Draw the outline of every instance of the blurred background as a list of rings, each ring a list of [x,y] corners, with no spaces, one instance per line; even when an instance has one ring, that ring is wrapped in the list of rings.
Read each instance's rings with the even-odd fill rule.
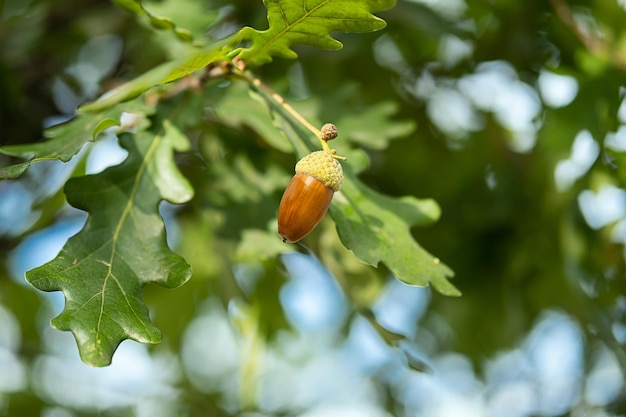
[[[49,321],[63,309],[63,294],[38,292],[24,281],[24,272],[54,258],[67,239],[81,229],[87,214],[66,205],[61,186],[77,172],[95,173],[122,161],[126,155],[113,134],[103,135],[67,164],[53,161],[34,164],[20,179],[0,182],[0,415],[57,417],[90,416],[423,416],[436,417],[625,416],[626,278],[624,268],[626,233],[626,164],[626,2],[622,0],[399,0],[396,8],[377,14],[389,23],[385,30],[370,34],[335,34],[345,45],[340,52],[298,47],[298,61],[277,60],[255,71],[300,111],[318,120],[335,122],[347,141],[366,150],[371,163],[360,179],[384,194],[436,199],[443,217],[431,227],[412,230],[417,241],[455,271],[454,283],[464,296],[448,298],[427,288],[411,287],[396,281],[382,264],[377,270],[361,264],[340,245],[333,223],[328,217],[301,247],[283,247],[280,254],[264,254],[251,236],[271,223],[295,162],[289,150],[276,149],[264,123],[237,113],[260,114],[268,111],[225,82],[208,85],[188,111],[192,153],[178,155],[179,165],[194,186],[197,197],[185,206],[161,205],[170,245],[192,265],[195,274],[187,284],[173,291],[149,285],[143,294],[164,341],[152,347],[123,341],[109,368],[95,369],[81,363],[72,334],[51,329]],[[107,0],[0,0],[0,146],[41,141],[43,129],[71,118],[77,106],[169,59],[184,55],[193,47]],[[168,0],[141,3],[192,32],[197,43],[221,38],[245,26],[267,28],[266,11],[260,1]],[[1,166],[16,162],[0,155]]]

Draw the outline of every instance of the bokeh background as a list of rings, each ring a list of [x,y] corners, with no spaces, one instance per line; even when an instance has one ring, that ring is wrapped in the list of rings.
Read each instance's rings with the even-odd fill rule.
[[[97,370],[81,363],[72,335],[51,329],[48,321],[64,308],[61,293],[41,293],[25,283],[24,272],[53,258],[67,239],[81,228],[87,215],[65,204],[61,186],[75,172],[95,173],[125,158],[114,134],[105,135],[67,164],[52,161],[33,165],[21,179],[0,182],[0,415],[60,417],[87,416],[421,416],[436,417],[625,416],[626,278],[624,268],[626,225],[625,155],[626,149],[626,2],[622,0],[400,0],[395,8],[379,14],[389,26],[373,34],[335,34],[345,45],[340,52],[300,47],[298,61],[276,60],[256,73],[297,108],[323,121],[334,121],[352,143],[362,143],[371,160],[361,179],[383,194],[436,199],[443,213],[436,225],[412,231],[418,241],[455,271],[454,283],[464,294],[459,299],[400,283],[381,265],[377,270],[360,264],[340,246],[332,221],[327,218],[302,246],[265,258],[245,235],[270,223],[294,163],[292,155],[269,148],[262,124],[232,114],[249,110],[238,95],[225,93],[227,85],[212,84],[189,111],[193,152],[179,156],[179,164],[196,189],[196,199],[184,206],[161,205],[171,246],[191,263],[195,275],[176,291],[149,286],[143,294],[165,339],[155,347],[123,342],[109,367]],[[42,129],[70,118],[78,105],[168,59],[182,55],[191,47],[111,2],[99,0],[0,0],[0,145],[42,141]],[[218,39],[244,26],[267,27],[265,10],[260,1],[166,0],[143,2],[149,10],[169,17],[201,39]],[[0,156],[2,166],[16,161]]]

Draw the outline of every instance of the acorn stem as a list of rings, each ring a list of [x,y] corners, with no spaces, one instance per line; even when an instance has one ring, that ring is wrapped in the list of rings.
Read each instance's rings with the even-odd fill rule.
[[[348,159],[342,156],[336,155],[336,151],[330,148],[326,140],[323,139],[321,131],[312,124],[288,103],[283,97],[257,77],[250,75],[248,72],[240,71],[234,68],[233,73],[247,81],[256,87],[264,90],[281,106],[293,117],[316,136],[320,142],[322,149],[327,152],[335,158],[345,161]]]
[[[330,154],[333,158],[345,161],[347,160],[347,158],[336,154],[336,150],[330,148],[327,142],[327,141],[321,139],[320,141],[323,150]]]

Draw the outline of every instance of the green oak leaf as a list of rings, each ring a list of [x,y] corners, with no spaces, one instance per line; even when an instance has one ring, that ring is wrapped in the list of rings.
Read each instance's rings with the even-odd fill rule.
[[[331,36],[331,32],[362,33],[376,31],[385,27],[386,23],[371,13],[389,9],[395,5],[395,0],[263,0],[268,12],[269,29],[261,31],[249,27],[245,27],[236,34],[235,39],[239,42],[249,41],[251,45],[242,49],[238,56],[243,61],[257,65],[269,62],[276,56],[292,59],[298,57],[291,47],[297,44],[304,44],[324,49],[339,49],[343,46],[341,42]]]
[[[436,290],[445,295],[457,296],[461,293],[447,280],[453,276],[452,270],[420,246],[413,238],[409,227],[426,225],[436,221],[440,215],[440,208],[433,199],[419,199],[409,196],[394,198],[376,192],[359,181],[347,162],[344,166],[345,179],[341,190],[335,195],[329,211],[335,222],[340,239],[346,248],[352,251],[363,262],[374,266],[383,261],[397,279],[411,285],[425,286],[431,283]]]
[[[67,162],[82,149],[85,143],[95,140],[98,134],[110,127],[120,125],[120,118],[123,112],[144,115],[151,115],[155,110],[139,100],[128,102],[125,106],[115,106],[90,115],[78,115],[68,122],[46,129],[44,135],[48,140],[35,143],[20,145],[12,145],[0,147],[0,153],[7,155],[28,159],[27,161],[5,167],[0,167],[0,179],[15,178],[19,176],[33,163],[46,160],[59,160]]]
[[[164,124],[163,130],[155,135],[145,131],[133,136],[126,134],[121,136],[120,144],[130,152],[123,164],[106,169],[102,173],[70,179],[65,187],[68,203],[90,213],[84,228],[69,240],[56,258],[44,265],[27,272],[26,280],[42,291],[63,291],[65,298],[65,309],[50,322],[56,329],[72,331],[77,342],[81,358],[85,363],[95,366],[110,365],[114,351],[123,340],[130,339],[144,343],[158,343],[161,338],[160,332],[150,320],[147,307],[142,300],[142,289],[148,283],[155,283],[168,288],[178,287],[190,279],[191,269],[184,259],[170,250],[167,246],[163,221],[158,211],[159,201],[166,199],[173,203],[183,203],[191,198],[194,190],[174,165],[172,152],[188,150],[187,140],[172,125]]]

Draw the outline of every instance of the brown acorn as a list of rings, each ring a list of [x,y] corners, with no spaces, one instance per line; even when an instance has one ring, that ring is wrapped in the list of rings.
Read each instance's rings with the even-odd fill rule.
[[[343,182],[343,171],[341,165],[333,155],[326,151],[316,151],[304,157],[296,164],[294,176],[287,187],[281,200],[278,213],[278,231],[284,242],[293,243],[297,242],[306,236],[314,229],[324,216],[332,200],[334,193],[340,189]]]

